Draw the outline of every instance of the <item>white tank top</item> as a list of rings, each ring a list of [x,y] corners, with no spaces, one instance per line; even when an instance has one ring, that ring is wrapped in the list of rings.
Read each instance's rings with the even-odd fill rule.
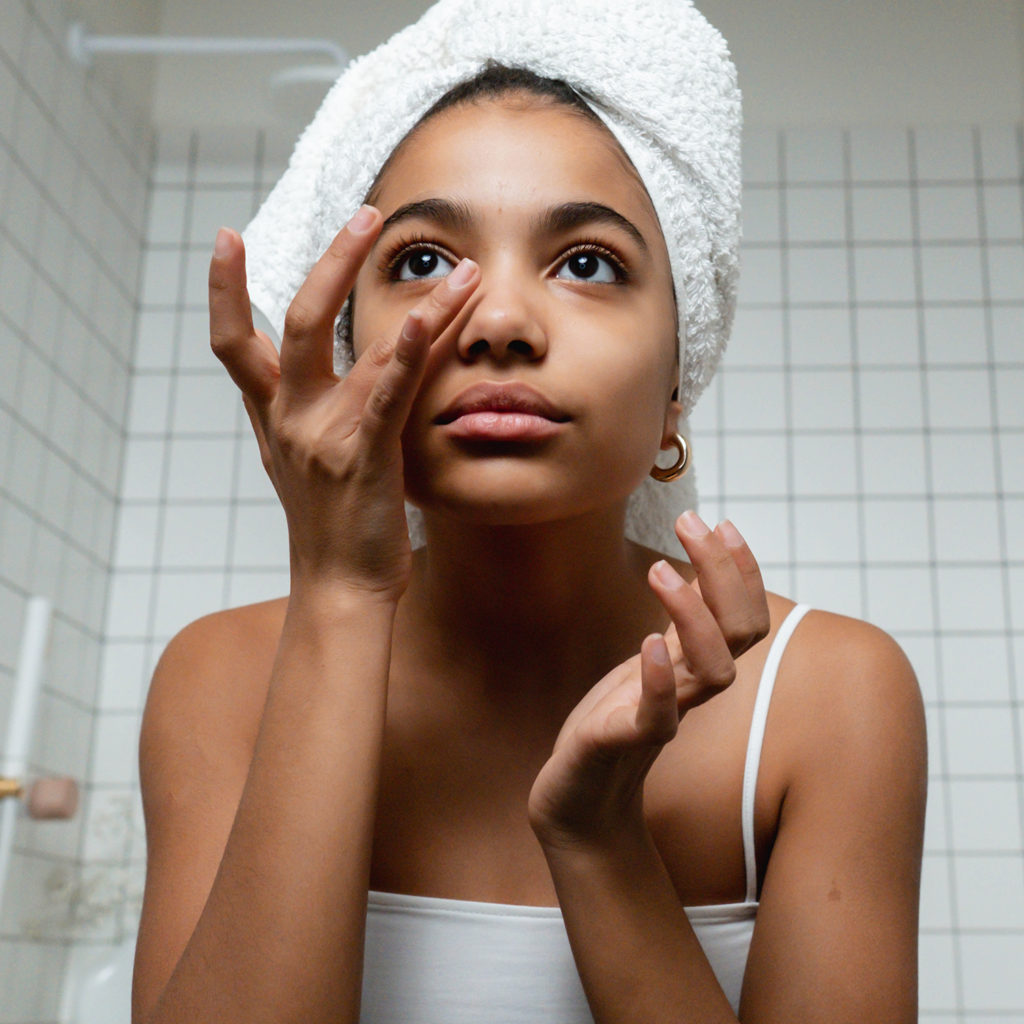
[[[594,1024],[573,959],[559,907],[519,906],[375,892],[370,892],[367,915],[361,1024]],[[754,799],[765,725],[776,674],[786,643],[809,607],[797,604],[789,613],[774,638],[758,685],[746,755],[741,810],[747,897],[740,903],[686,908],[686,913],[721,986],[736,1013],[758,906],[754,834]]]

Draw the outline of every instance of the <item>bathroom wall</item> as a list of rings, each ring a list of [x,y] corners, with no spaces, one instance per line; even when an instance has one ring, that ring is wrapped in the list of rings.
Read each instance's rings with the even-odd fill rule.
[[[921,933],[921,1021],[1024,1022],[1024,996],[1017,971],[1024,960],[1024,860],[1022,856],[1022,710],[1017,668],[1024,653],[1024,244],[1021,126],[749,131],[745,141],[745,246],[740,311],[723,372],[699,405],[691,427],[705,514],[733,517],[760,556],[770,586],[814,605],[869,619],[896,635],[918,670],[929,711],[931,774]],[[146,239],[140,315],[104,664],[93,786],[113,802],[126,798],[135,787],[131,750],[149,673],[164,643],[181,625],[208,610],[283,593],[286,586],[286,541],[283,522],[232,387],[207,350],[204,274],[217,225],[242,225],[281,167],[283,146],[263,135],[166,132],[160,138]],[[123,863],[141,872],[141,845]]]
[[[25,602],[30,594],[46,594],[54,605],[51,645],[31,763],[32,774],[57,773],[88,780],[94,755],[93,728],[103,695],[98,682],[135,331],[136,293],[148,190],[152,137],[129,104],[110,97],[128,95],[115,78],[81,70],[63,56],[64,6],[52,0],[5,0],[0,6],[0,743],[5,735]],[[91,811],[92,790],[84,786],[84,815],[73,823],[19,824],[7,891],[0,914],[0,1020],[6,1024],[56,1020],[60,977],[68,946],[97,902],[121,900],[96,884],[85,894],[80,868],[90,849],[82,823]]]

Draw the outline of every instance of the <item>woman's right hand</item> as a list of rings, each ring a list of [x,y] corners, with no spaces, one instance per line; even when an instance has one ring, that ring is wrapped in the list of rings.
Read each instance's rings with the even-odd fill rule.
[[[310,273],[288,310],[279,354],[266,334],[254,329],[246,284],[244,248],[239,234],[225,228],[219,232],[209,274],[211,347],[241,390],[266,469],[286,512],[293,582],[329,582],[395,599],[405,588],[412,565],[404,509],[404,483],[400,437],[423,374],[430,346],[452,322],[476,287],[480,271],[468,260],[458,277],[470,274],[460,289],[444,278],[407,316],[399,338],[379,338],[364,351],[347,377],[341,380],[333,370],[334,322],[382,227],[382,217],[374,207],[363,207],[338,235]]]

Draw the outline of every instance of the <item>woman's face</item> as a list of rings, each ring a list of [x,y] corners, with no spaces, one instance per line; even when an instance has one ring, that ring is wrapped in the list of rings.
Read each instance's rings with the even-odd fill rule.
[[[677,380],[675,310],[667,252],[652,205],[629,161],[606,131],[561,106],[516,98],[457,106],[427,121],[398,151],[372,198],[385,218],[384,228],[357,281],[352,335],[357,355],[375,338],[398,335],[405,315],[465,256],[480,265],[481,282],[458,318],[435,344],[403,438],[407,494],[420,507],[489,523],[519,524],[572,516],[622,503],[648,472],[660,447],[675,429],[679,406],[671,399]]]

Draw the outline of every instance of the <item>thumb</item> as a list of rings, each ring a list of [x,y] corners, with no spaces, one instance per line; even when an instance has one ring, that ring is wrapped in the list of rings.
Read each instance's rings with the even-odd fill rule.
[[[652,744],[663,745],[675,737],[679,723],[679,713],[677,701],[675,675],[665,638],[659,634],[652,634],[645,639],[641,648],[641,693],[636,713],[636,728],[638,733]]]

